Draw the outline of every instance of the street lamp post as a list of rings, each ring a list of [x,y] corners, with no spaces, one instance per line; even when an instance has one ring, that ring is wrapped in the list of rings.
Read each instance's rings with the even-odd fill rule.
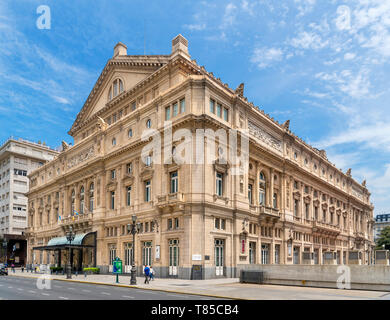
[[[136,273],[135,258],[134,260],[135,254],[135,235],[140,229],[140,223],[136,224],[136,219],[137,219],[136,215],[132,215],[132,224],[128,224],[127,227],[128,232],[131,232],[132,236],[133,234],[132,253],[132,263],[131,274],[130,285],[136,285]]]
[[[67,274],[67,279],[71,279],[71,242],[74,240],[75,236],[75,232],[74,234],[73,229],[71,225],[70,228],[69,232],[66,233],[66,237],[69,242],[69,255],[68,259]]]

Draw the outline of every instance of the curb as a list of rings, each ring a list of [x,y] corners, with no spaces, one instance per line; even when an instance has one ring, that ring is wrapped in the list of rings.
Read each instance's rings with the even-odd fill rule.
[[[137,289],[142,290],[158,291],[163,292],[179,294],[193,295],[200,296],[218,298],[222,299],[235,300],[251,300],[249,299],[232,297],[224,296],[209,294],[196,293],[184,292],[166,289],[149,288],[139,287],[139,286],[111,283],[96,282],[90,281],[75,280],[69,279],[53,279],[51,280],[58,281],[70,282],[79,283],[90,284],[99,285],[103,285],[121,287]],[[36,279],[40,277],[32,277],[21,275],[11,275],[14,277],[21,277],[23,278]]]

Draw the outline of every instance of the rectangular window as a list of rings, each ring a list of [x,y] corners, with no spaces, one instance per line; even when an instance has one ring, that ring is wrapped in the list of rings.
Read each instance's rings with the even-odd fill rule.
[[[296,198],[294,201],[294,215],[297,216],[298,216],[299,202]]]
[[[217,115],[218,117],[222,117],[222,112],[221,114],[222,110],[222,105],[221,104],[217,104]]]
[[[178,175],[177,171],[170,173],[171,177],[171,183],[170,192],[173,193],[177,193],[178,191]]]
[[[149,224],[147,221],[145,224],[145,232],[149,232]]]
[[[127,187],[127,191],[126,200],[127,206],[130,206],[131,204],[131,188],[132,190],[131,186],[129,186]]]
[[[220,219],[219,218],[215,218],[215,229],[220,229]]]
[[[178,229],[179,227],[179,218],[175,218],[174,222],[175,220],[175,229]]]
[[[226,108],[224,108],[223,113],[223,117],[225,121],[228,121],[228,109]]]
[[[127,174],[132,174],[132,163],[128,163],[126,166],[126,170]]]
[[[170,106],[168,107],[166,107],[165,112],[165,119],[166,121],[170,119]]]
[[[220,173],[216,173],[216,193],[218,196],[222,196],[223,194],[223,175]]]
[[[177,116],[178,112],[178,104],[176,103],[174,104],[173,105],[173,116],[172,114],[173,117]]]
[[[111,179],[115,179],[116,175],[116,170],[114,169],[115,170],[111,170]]]
[[[252,184],[249,184],[248,187],[248,199],[250,204],[253,204],[252,197],[252,192],[253,188]]]
[[[211,113],[215,113],[215,101],[211,99],[210,100],[210,111]]]
[[[136,102],[134,101],[131,106],[131,110],[133,111],[136,110]]]
[[[170,230],[172,229],[172,219],[168,219],[167,222],[167,229]]]
[[[183,100],[180,100],[180,113],[184,113],[185,111],[185,99],[181,99]]]
[[[115,208],[115,191],[112,191],[111,194],[111,209],[114,210]]]
[[[224,230],[226,229],[226,220],[225,219],[221,219],[221,229]]]
[[[145,182],[145,202],[149,202],[151,199],[151,187],[150,180],[146,181]]]

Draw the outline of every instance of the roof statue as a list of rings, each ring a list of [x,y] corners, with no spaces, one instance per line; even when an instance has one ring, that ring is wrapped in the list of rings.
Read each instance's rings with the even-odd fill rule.
[[[290,122],[290,120],[286,120],[283,124],[282,126],[287,130],[289,130]]]
[[[347,176],[350,177],[351,177],[351,168],[349,168],[346,173]]]
[[[64,141],[62,141],[62,150],[65,151],[68,149],[69,149],[69,145]]]
[[[108,125],[101,117],[98,117],[98,121],[97,125],[99,130],[104,131],[107,129]]]
[[[239,97],[243,97],[244,93],[244,83],[242,83],[236,88],[235,92]]]

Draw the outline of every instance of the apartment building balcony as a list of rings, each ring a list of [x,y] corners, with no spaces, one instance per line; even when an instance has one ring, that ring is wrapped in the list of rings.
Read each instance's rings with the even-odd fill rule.
[[[340,228],[338,226],[331,224],[323,222],[317,221],[313,221],[313,232],[321,233],[325,235],[333,236],[337,236],[340,232]]]
[[[256,211],[259,215],[259,221],[264,220],[268,222],[270,222],[270,221],[274,223],[278,221],[281,217],[281,212],[278,210],[280,209],[259,205],[261,206],[256,206]]]
[[[160,208],[169,207],[174,208],[172,207],[178,206],[180,207],[184,205],[184,194],[180,192],[175,192],[177,193],[171,193],[157,197],[157,206]]]
[[[93,212],[88,211],[82,214],[71,216],[65,217],[61,219],[60,224],[63,229],[66,230],[71,226],[71,224],[74,229],[84,228],[88,227],[92,225],[93,216]]]
[[[355,231],[354,234],[356,243],[357,242],[363,242],[366,238],[366,234],[363,232],[359,231]]]

